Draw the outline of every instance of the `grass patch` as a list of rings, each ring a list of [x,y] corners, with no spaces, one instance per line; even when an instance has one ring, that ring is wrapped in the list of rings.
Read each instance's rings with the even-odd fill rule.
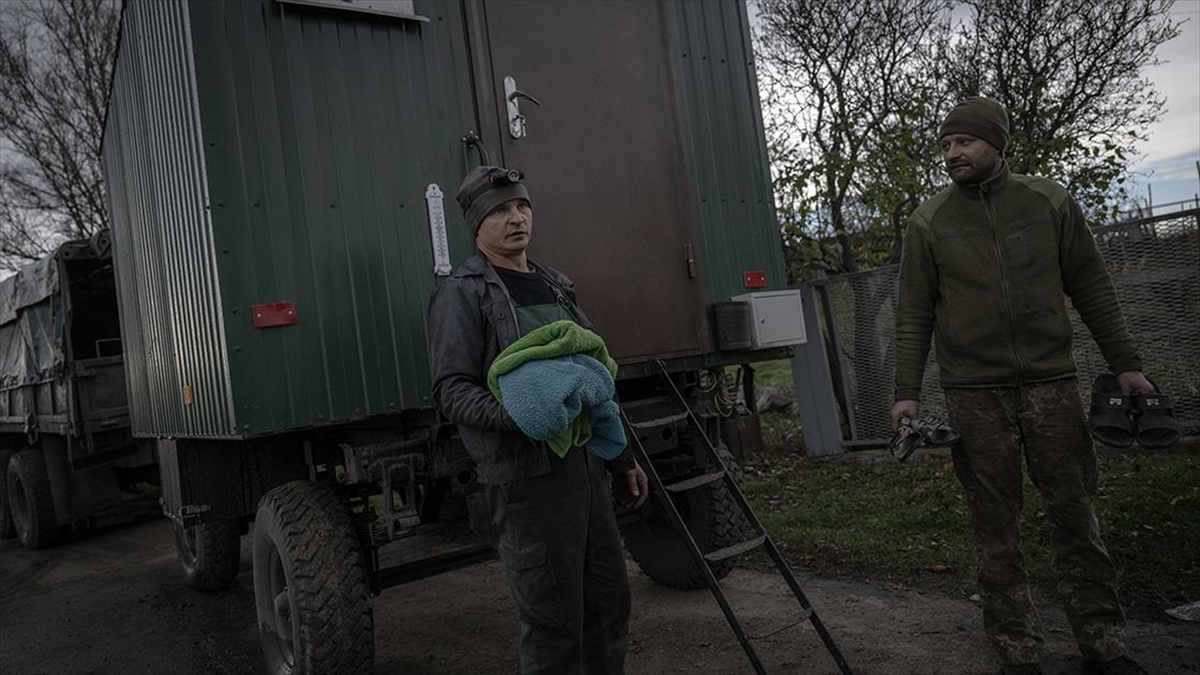
[[[755,382],[757,386],[766,386],[786,388],[790,389],[794,386],[794,382],[791,359],[778,360],[762,362],[751,364],[755,371]]]
[[[974,559],[963,499],[947,451],[923,450],[901,465],[883,451],[866,451],[830,458],[807,459],[796,454],[795,425],[784,415],[767,415],[763,419],[767,450],[745,461],[745,488],[754,508],[796,569],[819,575],[934,588],[968,595],[975,592]],[[1200,598],[1200,443],[1179,451],[1152,453],[1101,450],[1097,513],[1105,543],[1121,575],[1121,594],[1131,611],[1157,614],[1163,609]],[[1045,591],[1053,590],[1050,527],[1035,489],[1027,479],[1021,542],[1032,581]]]

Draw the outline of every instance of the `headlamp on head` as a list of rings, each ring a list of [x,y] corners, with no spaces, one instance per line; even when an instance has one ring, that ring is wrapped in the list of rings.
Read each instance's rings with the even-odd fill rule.
[[[514,169],[506,169],[498,168],[489,173],[489,181],[493,187],[504,187],[518,183],[523,179],[524,175],[521,171]]]
[[[463,209],[465,220],[473,232],[477,232],[481,222],[491,210],[509,200],[518,199],[531,203],[527,189],[523,182],[524,174],[520,170],[497,166],[477,166],[469,172],[462,182],[456,195],[456,200]]]
[[[486,181],[480,181],[476,188],[470,192],[468,204],[474,203],[480,196],[493,190],[503,189],[516,185],[523,185],[521,182],[524,176],[523,172],[519,170],[500,167],[493,167],[486,174]]]

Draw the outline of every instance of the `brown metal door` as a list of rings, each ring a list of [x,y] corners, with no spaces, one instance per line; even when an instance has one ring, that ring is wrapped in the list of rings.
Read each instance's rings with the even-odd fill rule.
[[[699,270],[696,218],[684,152],[679,92],[671,67],[665,13],[659,2],[602,1],[553,3],[534,0],[492,0],[474,8],[472,40],[484,137],[505,165],[525,171],[534,209],[532,256],[562,270],[575,281],[579,301],[616,357],[626,361],[707,351],[706,297]],[[526,119],[526,136],[511,137],[504,78],[513,77],[517,89],[539,100],[540,105],[519,99],[520,111]]]

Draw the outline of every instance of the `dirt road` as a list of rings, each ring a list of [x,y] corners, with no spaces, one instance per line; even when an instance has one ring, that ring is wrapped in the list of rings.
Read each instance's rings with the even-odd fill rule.
[[[243,538],[242,572],[231,590],[208,596],[184,588],[176,568],[171,532],[165,519],[112,529],[45,551],[25,551],[13,541],[0,542],[0,671],[7,675],[42,673],[174,674],[253,673],[261,670],[254,616],[247,538]],[[516,673],[516,628],[499,563],[490,563],[389,590],[376,601],[376,672],[406,675],[494,675]],[[801,579],[801,584],[858,675],[981,675],[997,668],[984,637],[977,607],[970,600],[819,579]],[[658,587],[630,565],[634,607],[628,672],[637,674],[722,675],[753,672],[708,592],[682,592]],[[1130,626],[1131,649],[1153,675],[1181,675],[1200,672],[1200,628],[1197,624],[1132,622]],[[782,583],[758,571],[736,570],[727,584],[735,606],[746,613],[750,634],[763,634],[785,624],[793,607]],[[837,670],[808,623],[767,636],[756,642],[770,673],[836,674]],[[1044,606],[1042,615],[1047,634],[1047,672],[1056,675],[1078,672],[1079,665],[1062,612]]]

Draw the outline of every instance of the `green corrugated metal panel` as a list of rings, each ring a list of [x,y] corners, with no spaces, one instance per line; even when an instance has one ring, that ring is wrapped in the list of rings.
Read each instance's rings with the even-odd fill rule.
[[[699,206],[702,259],[707,278],[710,301],[716,302],[747,291],[743,277],[744,271],[765,270],[769,290],[786,286],[779,231],[774,206],[746,10],[743,2],[696,2],[685,0],[668,2],[671,39],[676,55],[684,97],[690,158]]]
[[[260,434],[324,425],[429,405],[429,383],[424,312],[435,282],[424,192],[432,182],[444,191],[453,262],[459,262],[474,248],[452,202],[453,189],[475,159],[459,142],[465,131],[477,128],[463,6],[457,2],[418,2],[416,9],[429,23],[264,0],[206,0],[180,4],[133,0],[127,7],[105,148],[131,387],[136,431],[185,437]],[[766,270],[770,287],[782,286],[782,268],[743,7],[733,3],[671,2],[669,9],[701,221],[702,259],[712,301],[743,292],[742,271]],[[293,302],[297,325],[255,328],[252,305]]]
[[[133,427],[136,434],[202,435],[217,436],[232,432],[233,413],[213,250],[201,159],[197,97],[191,75],[188,22],[184,7],[178,3],[134,2],[125,7],[118,65],[115,71],[104,142],[104,162],[108,192]]]
[[[434,284],[432,252],[424,192],[434,182],[445,192],[448,221],[457,222],[452,193],[471,160],[459,139],[476,124],[461,5],[450,2],[418,2],[416,11],[431,19],[425,23],[271,1],[193,2],[189,5],[211,206],[238,432],[253,434],[329,423],[429,405],[429,385],[424,314]],[[295,302],[298,324],[256,329],[249,311],[254,303]],[[448,227],[456,263],[472,248],[462,227]]]

